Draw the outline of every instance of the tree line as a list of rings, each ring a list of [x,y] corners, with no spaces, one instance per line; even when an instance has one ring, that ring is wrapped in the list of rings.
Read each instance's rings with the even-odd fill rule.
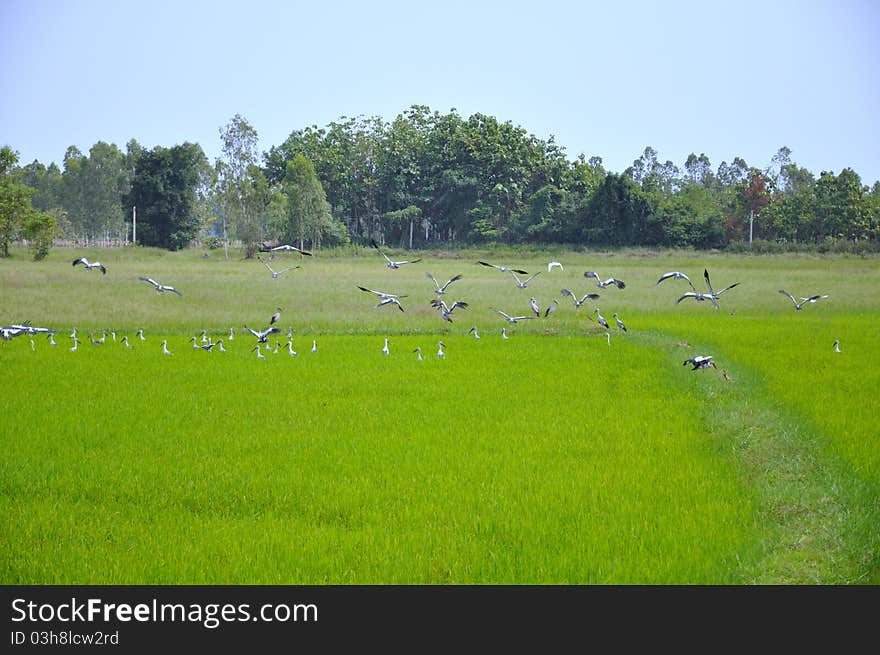
[[[324,127],[313,126],[293,131],[285,141],[259,154],[256,129],[238,114],[219,130],[223,154],[212,165],[197,143],[147,149],[131,139],[124,152],[112,144],[97,142],[86,155],[71,145],[61,167],[34,162],[21,166],[9,145],[0,158],[0,245],[6,253],[9,242],[20,237],[47,245],[54,237],[83,241],[132,239],[136,216],[137,243],[177,250],[198,241],[222,245],[234,239],[243,243],[250,257],[263,242],[288,242],[311,248],[372,240],[410,248],[497,243],[616,247],[625,246],[722,248],[754,242],[790,245],[861,244],[866,249],[876,249],[880,232],[880,181],[868,188],[851,168],[816,175],[795,163],[787,146],[779,149],[765,168],[750,166],[739,156],[714,168],[705,154],[691,154],[681,167],[660,158],[650,146],[623,172],[606,171],[600,157],[570,159],[551,137],[544,141],[510,123],[479,113],[465,119],[452,110],[445,114],[415,104],[389,123],[377,117],[342,117]]]

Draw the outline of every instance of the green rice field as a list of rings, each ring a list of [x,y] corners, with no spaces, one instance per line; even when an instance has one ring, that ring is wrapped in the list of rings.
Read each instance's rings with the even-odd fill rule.
[[[234,252],[126,250],[57,250],[37,264],[23,250],[0,262],[0,321],[53,328],[56,347],[41,333],[0,342],[0,372],[4,387],[0,433],[0,575],[4,584],[880,584],[880,404],[880,258],[815,256],[755,257],[696,252],[436,251],[393,271],[372,248],[274,258],[272,268],[300,265],[274,280],[263,264]],[[691,288],[683,280],[656,281],[666,271],[683,271],[702,292],[706,268],[716,289],[739,282],[712,304],[676,299]],[[442,282],[461,273],[441,299],[468,302],[445,322],[429,302],[437,296],[426,271]],[[245,325],[261,331],[280,306],[280,333],[271,335],[260,359]],[[555,312],[509,326],[495,310],[529,316],[532,296],[543,310],[556,300]],[[541,273],[521,290],[510,274],[479,265],[480,260]],[[358,286],[399,294],[404,311],[384,305]],[[693,371],[681,362],[696,355],[712,355],[718,367]],[[627,287],[599,289],[587,270],[624,280]],[[829,294],[799,311],[778,289],[800,296]],[[601,295],[577,309],[559,290]],[[70,265],[80,255],[104,263],[107,274]],[[184,294],[156,293],[139,275],[176,287]],[[199,349],[202,331],[215,342],[222,338],[226,352]],[[608,330],[595,323],[596,309],[611,323]],[[627,324],[626,333],[614,326],[614,312]],[[389,248],[397,260],[415,255]],[[296,357],[285,347],[289,328]],[[71,352],[74,326],[81,343]]]

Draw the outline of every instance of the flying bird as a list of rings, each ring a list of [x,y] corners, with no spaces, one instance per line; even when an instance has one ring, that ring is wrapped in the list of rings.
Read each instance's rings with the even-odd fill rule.
[[[524,280],[520,280],[516,272],[511,270],[509,271],[514,278],[516,286],[521,289],[525,289],[530,281],[540,274],[540,271],[536,273],[531,275]]]
[[[558,268],[563,271],[564,271],[563,265],[559,262],[555,261],[551,261],[550,263],[549,261],[547,268],[548,272],[551,272],[554,268]]]
[[[74,260],[72,265],[75,267],[78,264],[82,264],[86,270],[95,269],[101,270],[102,274],[106,274],[106,267],[102,263],[97,261],[90,263],[85,257],[81,257]]]
[[[258,339],[258,343],[268,343],[267,339],[269,335],[273,334],[280,333],[281,330],[276,326],[269,327],[265,330],[261,331],[257,331],[252,329],[245,325],[244,324],[244,329],[246,330]]]
[[[373,294],[380,298],[380,302],[375,306],[377,308],[387,304],[396,304],[402,313],[404,310],[398,299],[401,298],[407,297],[406,295],[392,294],[373,290],[360,286],[357,287],[361,290]]]
[[[434,284],[436,288],[435,294],[441,295],[445,293],[447,288],[451,283],[456,281],[462,278],[462,274],[457,274],[448,280],[442,285],[434,278],[430,272],[426,272],[426,277],[431,280]]]
[[[498,309],[492,308],[492,310],[500,314],[506,321],[512,325],[515,325],[519,321],[524,320],[535,319],[535,316],[512,316]]]
[[[430,304],[440,312],[442,318],[446,321],[452,323],[451,315],[454,310],[458,307],[465,309],[468,307],[468,303],[460,301],[454,301],[450,307],[443,300],[437,299],[433,299]]]
[[[739,281],[716,292],[712,287],[707,269],[704,269],[704,277],[709,290],[708,293],[692,292],[688,292],[682,295],[676,302],[676,304],[687,298],[693,298],[699,302],[710,300],[716,310],[719,308],[718,301],[718,297],[727,291],[739,285]]]
[[[801,297],[801,302],[799,303],[794,296],[785,290],[780,289],[779,293],[789,298],[793,303],[796,310],[800,311],[805,304],[810,303],[814,303],[820,299],[828,298],[830,295],[814,295],[810,297]]]
[[[154,286],[158,293],[162,293],[168,291],[176,294],[182,296],[183,294],[175,288],[171,286],[167,286],[159,283],[153,279],[148,277],[141,276],[137,279],[149,283]]]
[[[587,300],[594,300],[598,299],[601,295],[594,293],[590,293],[584,294],[579,300],[574,293],[567,289],[561,289],[561,295],[571,297],[574,303],[575,308],[577,309]]]
[[[300,268],[300,266],[298,265],[285,268],[279,271],[275,271],[266,261],[259,257],[258,258],[260,261],[270,272],[273,280],[279,279],[280,275],[288,271]]]
[[[607,279],[603,281],[595,271],[588,271],[584,273],[584,277],[596,279],[598,287],[602,289],[610,285],[613,285],[622,290],[626,286],[624,282],[613,277]]]
[[[412,260],[407,260],[395,261],[390,259],[379,247],[374,240],[371,239],[371,246],[379,252],[383,257],[386,261],[387,266],[392,269],[398,269],[402,265],[420,262],[421,258],[416,259]]]
[[[685,274],[677,271],[672,271],[664,274],[659,278],[656,284],[658,285],[665,280],[670,279],[682,279],[688,282],[688,283],[695,292],[695,288],[689,277]]]
[[[705,356],[700,355],[684,360],[683,365],[692,365],[692,371],[704,368],[712,367],[717,368],[712,356]]]
[[[278,251],[297,252],[301,254],[301,255],[312,256],[312,253],[301,249],[294,246],[285,244],[276,247],[270,248],[270,251]]]
[[[521,275],[528,275],[528,272],[524,270],[511,268],[501,265],[496,265],[482,261],[478,261],[479,264],[487,267],[491,267],[503,272],[512,272],[517,273]]]

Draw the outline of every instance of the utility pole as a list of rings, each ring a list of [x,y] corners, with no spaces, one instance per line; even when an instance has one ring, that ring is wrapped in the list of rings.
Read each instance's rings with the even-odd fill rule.
[[[749,244],[750,248],[752,247],[753,233],[753,224],[754,210],[750,210],[749,219]]]
[[[136,245],[136,208],[137,207],[133,206],[132,211],[132,243]]]

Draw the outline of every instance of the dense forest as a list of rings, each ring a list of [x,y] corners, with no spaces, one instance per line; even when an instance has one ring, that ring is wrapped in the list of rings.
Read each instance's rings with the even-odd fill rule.
[[[779,148],[766,167],[754,167],[738,157],[714,167],[704,154],[691,154],[681,167],[670,161],[662,162],[650,146],[623,172],[606,171],[599,156],[570,159],[553,138],[542,140],[514,125],[480,113],[465,119],[454,111],[442,115],[424,106],[412,106],[389,123],[377,117],[342,118],[325,126],[294,130],[284,142],[258,153],[256,129],[238,114],[219,130],[223,155],[211,164],[199,144],[189,143],[145,149],[134,139],[122,149],[100,141],[85,154],[71,145],[61,164],[19,163],[17,153],[7,144],[0,153],[0,246],[5,254],[11,242],[24,238],[39,259],[56,239],[84,243],[133,241],[147,245],[177,250],[198,241],[216,247],[234,240],[243,243],[251,256],[263,242],[286,242],[316,248],[374,239],[396,246],[414,248],[479,244],[559,244],[580,247],[619,247],[623,246],[724,248],[759,247],[878,250],[880,231],[880,182],[865,186],[854,170],[812,172],[796,165],[787,146]]]

